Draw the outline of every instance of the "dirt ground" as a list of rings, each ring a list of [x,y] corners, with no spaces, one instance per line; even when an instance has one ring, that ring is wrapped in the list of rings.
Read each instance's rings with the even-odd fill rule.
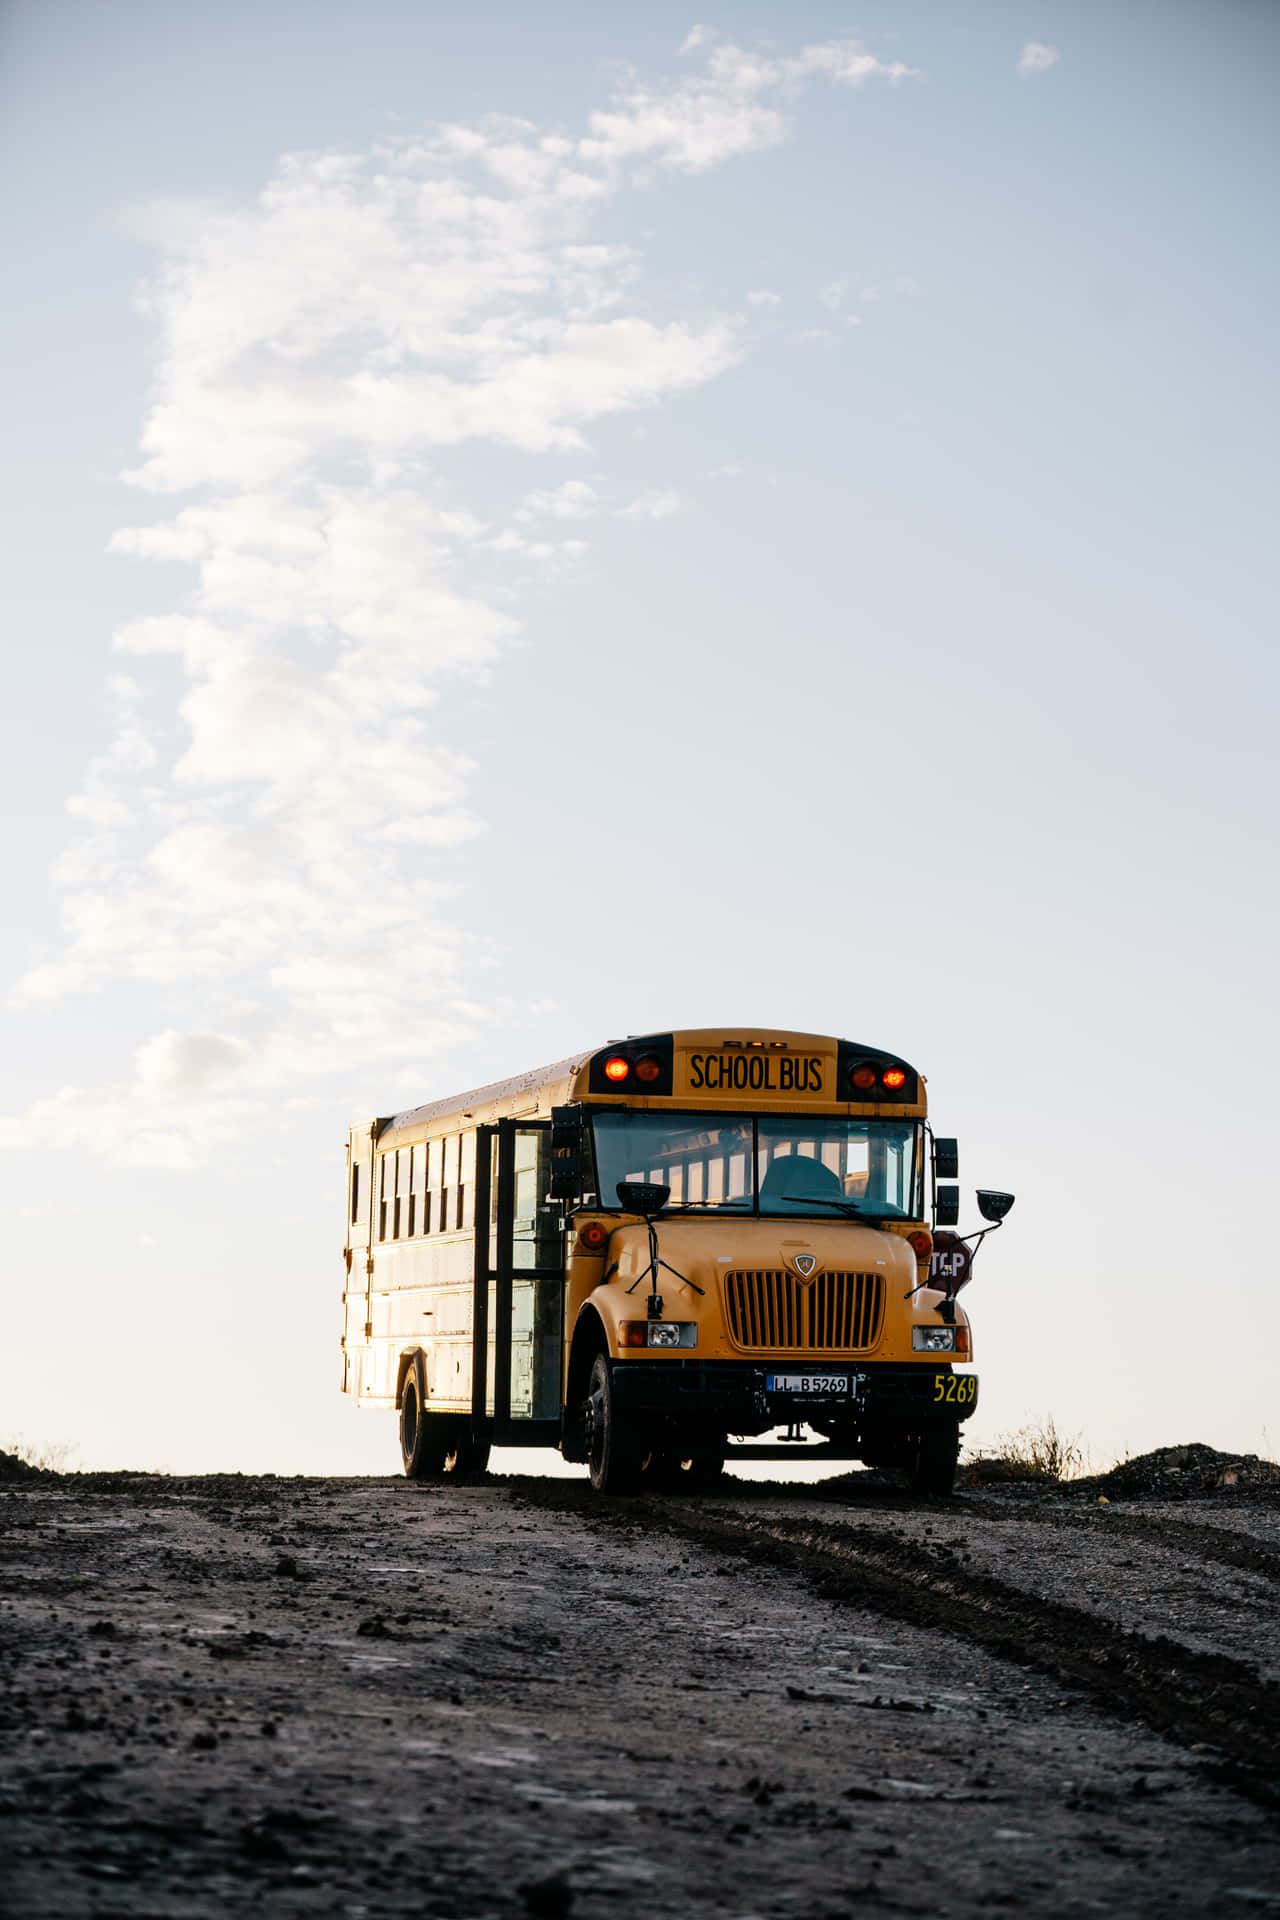
[[[1174,1470],[1129,1491],[970,1488],[949,1501],[913,1505],[862,1474],[814,1487],[728,1483],[711,1495],[599,1502],[578,1482],[481,1478],[469,1483],[17,1473],[0,1478],[0,1908],[15,1916],[444,1916],[714,1915],[725,1920],[827,1920],[864,1914],[1207,1915],[1280,1910],[1280,1487]]]

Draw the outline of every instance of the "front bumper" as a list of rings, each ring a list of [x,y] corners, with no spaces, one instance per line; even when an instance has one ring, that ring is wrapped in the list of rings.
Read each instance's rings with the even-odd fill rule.
[[[619,1407],[630,1413],[664,1416],[686,1426],[744,1435],[765,1432],[780,1425],[806,1421],[822,1430],[867,1432],[966,1419],[977,1409],[978,1376],[955,1373],[949,1365],[839,1362],[810,1360],[778,1361],[767,1366],[746,1362],[615,1360],[612,1369],[614,1393]],[[765,1384],[770,1374],[813,1372],[854,1376],[854,1391],[837,1394],[801,1394],[770,1391]]]

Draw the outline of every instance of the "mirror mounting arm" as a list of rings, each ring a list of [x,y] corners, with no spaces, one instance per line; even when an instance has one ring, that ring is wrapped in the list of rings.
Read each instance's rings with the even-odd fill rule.
[[[957,1239],[966,1244],[972,1243],[972,1248],[974,1255],[982,1241],[991,1233],[999,1229],[1005,1222],[1000,1220],[980,1230],[976,1230],[968,1235],[957,1235]]]

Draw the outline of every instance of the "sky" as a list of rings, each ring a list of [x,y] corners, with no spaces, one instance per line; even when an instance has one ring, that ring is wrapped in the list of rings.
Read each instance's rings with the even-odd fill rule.
[[[726,1022],[813,1030],[899,1052],[928,1075],[934,1124],[960,1137],[962,1181],[1018,1193],[967,1294],[982,1385],[976,1445],[1050,1416],[1098,1463],[1180,1440],[1277,1453],[1269,1232],[1276,1055],[1276,122],[1280,15],[1242,0],[741,5],[701,18],[686,7],[228,0],[215,11],[139,1],[10,0],[0,11],[0,229],[19,298],[6,301],[4,817],[1,1442],[58,1450],[79,1465],[324,1472],[393,1470],[394,1418],[357,1412],[338,1394],[343,1150],[350,1120],[445,1096],[628,1033]]]

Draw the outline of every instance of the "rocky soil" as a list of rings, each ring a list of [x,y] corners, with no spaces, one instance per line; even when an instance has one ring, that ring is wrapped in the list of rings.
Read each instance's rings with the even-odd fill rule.
[[[969,1488],[950,1501],[912,1505],[866,1474],[806,1487],[727,1483],[712,1495],[599,1502],[578,1482],[481,1478],[469,1483],[51,1474],[0,1467],[0,1908],[15,1916],[399,1916],[713,1916],[729,1920],[829,1920],[866,1914],[1209,1915],[1280,1910],[1280,1483],[1193,1447],[1179,1467],[1126,1462],[1126,1482]]]

